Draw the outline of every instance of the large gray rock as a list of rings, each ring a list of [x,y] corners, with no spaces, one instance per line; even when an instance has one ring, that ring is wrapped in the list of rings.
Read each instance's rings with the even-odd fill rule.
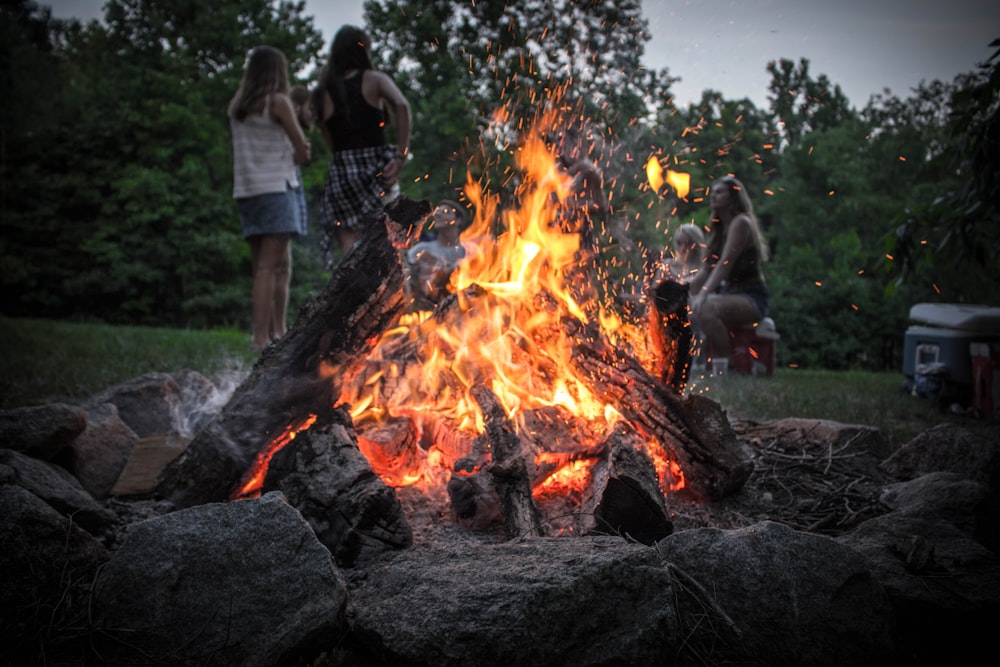
[[[57,458],[57,462],[73,474],[84,488],[97,500],[107,498],[124,469],[138,440],[137,434],[120,419],[115,404],[106,403],[89,408],[87,412],[87,427]]]
[[[937,472],[887,487],[882,499],[895,511],[866,521],[837,540],[868,558],[873,573],[886,589],[896,611],[899,655],[911,664],[976,664],[980,655],[993,650],[996,622],[1000,615],[1000,562],[995,554],[976,539],[978,515],[988,493],[985,486],[955,473]]]
[[[12,484],[0,484],[0,642],[5,664],[17,665],[40,664],[83,664],[85,642],[80,642],[80,629],[86,625],[86,598],[96,569],[109,555],[99,541],[28,490]]]
[[[670,663],[682,650],[674,616],[672,575],[661,555],[653,548],[610,537],[540,538],[497,544],[450,542],[393,553],[354,575],[349,583],[358,664],[449,666],[483,665],[528,666],[653,665]]]
[[[887,595],[861,556],[828,537],[797,531],[777,523],[766,521],[737,531],[708,528],[681,531],[658,542],[665,558],[682,571],[707,598],[694,606],[685,604],[681,614],[707,618],[707,622],[697,628],[689,640],[708,649],[717,636],[731,643],[719,647],[724,655],[708,657],[722,662],[752,660],[752,664],[832,666],[884,664],[894,651],[892,632],[894,617]]]
[[[317,656],[344,631],[345,584],[333,564],[329,551],[318,541],[309,526],[278,492],[259,499],[198,506],[132,525],[125,540],[100,573],[94,587],[95,637],[102,660],[123,663],[147,662],[151,656],[156,662],[268,667]]]
[[[148,373],[102,391],[90,397],[82,406],[89,410],[106,403],[112,403],[117,407],[120,418],[140,437],[177,432],[176,420],[182,409],[182,391],[174,377],[166,373]]]

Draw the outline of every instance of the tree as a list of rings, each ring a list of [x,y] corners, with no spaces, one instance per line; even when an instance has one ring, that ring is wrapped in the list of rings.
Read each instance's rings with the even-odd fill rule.
[[[886,265],[894,287],[909,284],[919,285],[929,294],[950,302],[1000,304],[1000,282],[995,269],[1000,258],[1000,108],[1000,42],[999,38],[990,44],[998,50],[974,74],[958,77],[948,106],[950,112],[946,123],[948,148],[927,157],[930,162],[956,175],[945,182],[943,194],[909,207],[897,216],[893,231],[885,236],[887,254],[891,259]]]
[[[309,19],[300,16],[305,4],[262,0],[205,4],[193,1],[111,0],[105,5],[105,24],[73,25],[59,32],[56,66],[64,85],[47,96],[64,121],[12,172],[10,205],[17,233],[6,253],[21,260],[11,313],[56,316],[82,314],[114,322],[184,325],[244,320],[249,290],[246,246],[241,239],[231,198],[231,172],[226,105],[237,85],[247,51],[264,40],[286,51],[292,71],[299,71],[310,62],[322,44]],[[53,209],[37,204],[40,183],[53,194]],[[55,238],[57,253],[46,250]]]
[[[772,77],[769,87],[769,100],[772,115],[782,128],[782,138],[785,144],[794,145],[808,132],[838,126],[852,116],[848,102],[839,85],[833,85],[826,75],[821,74],[816,80],[809,75],[809,59],[801,58],[797,65],[791,60],[782,59],[768,63],[767,68]]]

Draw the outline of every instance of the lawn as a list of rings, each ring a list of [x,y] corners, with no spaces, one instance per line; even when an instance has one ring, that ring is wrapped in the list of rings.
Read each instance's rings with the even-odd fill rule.
[[[248,334],[232,330],[209,331],[75,323],[28,319],[0,318],[0,334],[6,345],[0,360],[0,409],[59,401],[75,403],[98,391],[146,373],[192,369],[208,376],[218,371],[250,369],[256,356],[250,351]],[[688,389],[718,401],[733,419],[764,421],[791,417],[825,419],[881,428],[897,446],[933,425],[946,421],[977,421],[972,417],[948,414],[927,401],[901,391],[902,372],[830,371],[780,368],[771,377],[754,377],[732,374],[722,377],[693,377]]]

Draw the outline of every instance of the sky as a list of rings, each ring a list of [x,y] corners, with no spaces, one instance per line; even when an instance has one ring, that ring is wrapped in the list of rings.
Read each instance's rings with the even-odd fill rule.
[[[682,79],[671,87],[678,105],[685,106],[700,99],[703,89],[719,90],[726,99],[750,98],[760,108],[766,108],[770,76],[766,70],[767,62],[783,58],[795,61],[807,57],[812,78],[824,74],[843,91],[852,106],[862,108],[872,95],[887,89],[900,98],[908,98],[921,81],[951,81],[958,73],[971,72],[992,54],[989,44],[1000,36],[1000,3],[995,0],[723,0],[642,0],[643,16],[648,19],[651,36],[642,63],[652,69],[668,68],[671,75]],[[363,0],[306,0],[306,13],[314,15],[314,24],[328,44],[341,24],[363,25]],[[54,17],[101,18],[104,0],[39,0],[39,4],[52,6]]]

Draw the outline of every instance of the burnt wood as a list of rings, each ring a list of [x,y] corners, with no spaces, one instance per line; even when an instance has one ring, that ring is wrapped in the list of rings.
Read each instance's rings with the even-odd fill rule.
[[[387,328],[395,322],[404,309],[403,274],[398,247],[405,245],[406,234],[418,228],[432,208],[428,201],[411,201],[402,195],[388,211],[384,223],[371,226],[337,266],[324,290],[304,305],[286,335],[266,348],[252,370],[217,417],[198,433],[183,454],[163,470],[157,482],[157,493],[180,507],[226,500],[238,490],[243,477],[259,452],[290,426],[333,407],[342,387],[358,370]]]
[[[492,460],[486,469],[493,480],[500,498],[506,533],[509,539],[531,536],[542,536],[542,532],[539,512],[534,503],[522,444],[499,401],[490,389],[482,385],[474,385],[470,391],[482,411],[485,428],[485,435],[492,453]]]
[[[683,397],[645,369],[637,359],[607,343],[596,331],[575,320],[567,319],[565,326],[570,327],[576,341],[573,357],[579,376],[586,379],[595,395],[616,406],[628,422],[641,433],[661,446],[666,457],[680,466],[686,481],[684,492],[702,500],[715,500],[740,490],[752,471],[752,462],[740,445],[726,415],[718,403],[698,395]]]
[[[581,505],[581,515],[588,521],[584,531],[594,534],[617,534],[651,545],[669,535],[673,529],[653,462],[638,447],[641,442],[634,430],[620,426],[613,431],[606,442],[606,457],[593,468],[588,494]]]

